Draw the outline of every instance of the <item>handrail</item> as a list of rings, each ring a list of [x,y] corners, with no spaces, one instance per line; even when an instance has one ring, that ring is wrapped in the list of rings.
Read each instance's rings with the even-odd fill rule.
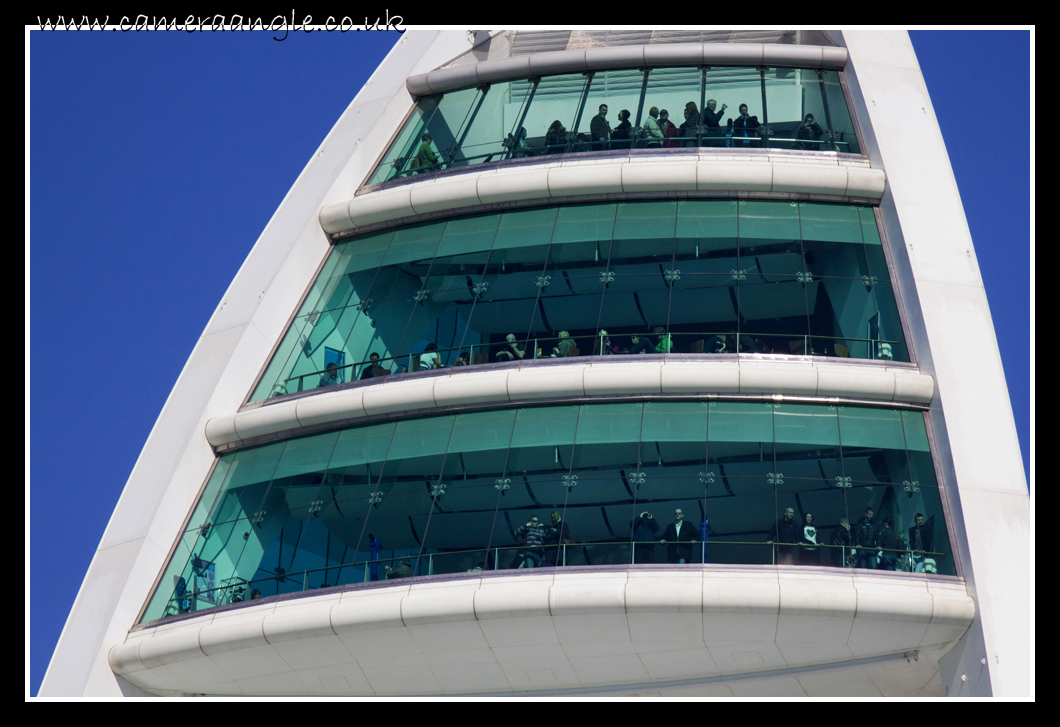
[[[661,335],[668,338],[698,336],[708,337],[721,335],[737,337],[766,337],[773,339],[803,340],[803,351],[808,350],[811,340],[840,341],[875,344],[898,344],[899,341],[880,338],[863,338],[848,336],[827,336],[815,334],[792,334],[757,332],[734,332],[730,330],[715,331],[672,331],[661,334],[651,332],[607,334],[608,339],[657,337]],[[379,364],[392,361],[397,362],[407,358],[408,364],[403,371],[389,373],[402,373],[411,371],[413,357],[420,357],[424,354],[441,354],[467,350],[469,355],[468,364],[442,364],[439,368],[455,368],[464,365],[474,365],[474,350],[498,348],[503,350],[510,342],[499,341],[483,343],[469,344],[413,353],[400,354],[378,359]],[[594,335],[571,335],[565,338],[549,336],[517,339],[513,343],[526,345],[533,341],[534,355],[524,357],[531,360],[553,356],[543,354],[540,344],[568,340],[588,342],[593,346],[602,337],[598,334]],[[300,384],[298,390],[303,390],[302,383],[306,377],[320,376],[327,373],[327,368],[289,377],[283,380],[284,389],[288,383],[298,380]],[[336,372],[365,366],[373,362],[369,359],[336,367]],[[612,355],[608,354],[590,354],[582,352],[578,357],[589,355]],[[680,352],[671,351],[666,355],[680,355]],[[781,354],[786,355],[816,355],[812,354]]]
[[[566,549],[570,547],[615,546],[631,546],[631,561],[636,545],[651,546],[662,545],[691,546],[706,543],[712,548],[721,545],[766,546],[775,551],[776,546],[827,549],[841,549],[853,553],[864,546],[834,545],[829,543],[769,542],[757,541],[725,540],[712,538],[708,540],[668,541],[655,540],[647,541],[618,540],[565,543],[544,543],[540,545],[520,545],[490,546],[460,550],[423,552],[416,555],[407,554],[385,558],[369,559],[252,579],[232,578],[226,583],[209,588],[194,590],[187,590],[179,596],[172,596],[170,602],[199,597],[205,594],[220,594],[220,598],[212,599],[223,603],[225,590],[234,593],[239,589],[243,589],[241,600],[250,600],[249,588],[253,583],[285,583],[302,576],[302,591],[319,588],[307,586],[310,574],[347,569],[365,568],[367,582],[370,567],[406,560],[412,562],[412,574],[417,575],[420,568],[419,563],[427,560],[427,572],[419,575],[433,575],[433,558],[444,556],[455,556],[482,553],[488,555],[484,562],[489,560],[489,552],[494,552],[494,564],[499,564],[499,553],[530,550],[544,552],[552,550],[563,553],[560,566],[566,566]],[[873,547],[867,549],[873,552],[916,555],[926,557],[944,557],[947,553],[934,551],[917,551],[908,547],[893,549]],[[496,566],[493,570],[509,570]],[[379,578],[386,581],[393,578]]]

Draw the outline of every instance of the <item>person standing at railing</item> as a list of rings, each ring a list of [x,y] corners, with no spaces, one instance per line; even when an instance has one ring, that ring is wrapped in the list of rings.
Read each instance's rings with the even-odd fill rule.
[[[649,115],[645,120],[643,128],[646,143],[645,146],[649,148],[658,148],[662,146],[663,134],[658,121],[659,111],[658,107],[652,106],[649,110]]]
[[[683,511],[679,508],[674,511],[674,522],[668,525],[660,542],[667,545],[667,552],[668,562],[674,564],[691,562],[691,544],[697,541],[697,529],[690,523],[684,521]]]
[[[525,548],[523,552],[523,559],[518,568],[530,568],[541,567],[543,563],[543,553],[542,548],[544,544],[546,535],[544,527],[540,524],[537,516],[531,516],[527,523],[514,531],[516,539],[521,540]]]
[[[824,134],[824,130],[817,124],[812,114],[807,114],[802,125],[797,129],[795,140],[794,148],[815,151],[820,151],[820,143],[818,143]]]
[[[724,142],[721,141],[722,135],[720,125],[720,121],[723,117],[727,104],[722,104],[720,111],[715,111],[717,104],[716,99],[709,99],[706,104],[702,117],[706,137],[705,146],[723,146]]]
[[[700,123],[700,115],[697,105],[693,100],[685,104],[684,113],[684,121],[679,128],[679,135],[681,139],[680,145],[686,147],[693,147],[697,145],[696,134],[697,136],[697,128]]]
[[[748,106],[742,103],[739,107],[740,116],[732,123],[733,129],[733,146],[756,147],[761,146],[760,138],[761,128],[762,128],[757,116],[749,116],[748,111]]]
[[[439,158],[437,154],[432,148],[432,136],[426,131],[421,137],[421,143],[417,151],[415,159],[415,171],[420,172],[433,170],[439,168]]]
[[[644,511],[629,524],[632,530],[634,563],[655,563],[654,550],[655,546],[654,539],[659,527],[658,523],[654,521],[653,517],[650,512]]]
[[[909,538],[908,543],[912,558],[913,570],[918,573],[925,572],[925,552],[933,552],[933,529],[931,525],[926,524],[923,514],[916,513],[914,526],[909,529]]]
[[[338,383],[338,367],[336,363],[333,362],[328,364],[324,374],[322,374],[318,382],[318,387],[332,386]]]
[[[872,507],[867,507],[863,516],[854,526],[854,545],[856,549],[856,562],[858,568],[877,569],[877,562],[878,536],[876,526],[873,521],[875,512]]]
[[[558,510],[554,510],[550,515],[550,523],[545,534],[545,542],[549,547],[547,555],[549,565],[561,565],[566,563],[562,552],[558,552],[562,546],[573,544],[574,540],[568,525],[564,522]]]
[[[794,563],[794,545],[799,537],[799,528],[794,519],[794,511],[793,507],[787,507],[780,521],[775,521],[771,528],[770,538],[766,543],[771,544],[776,543],[777,563],[789,565]]]
[[[380,357],[378,353],[372,353],[370,356],[370,361],[362,370],[359,380],[365,380],[371,378],[375,375],[374,371],[379,365]]]
[[[802,526],[799,541],[800,548],[799,553],[799,561],[801,565],[820,565],[820,556],[817,538],[817,529],[813,524],[813,515],[808,512],[804,514],[804,522]]]
[[[610,123],[605,119],[609,107],[605,104],[600,104],[597,115],[593,117],[590,123],[590,130],[592,146],[592,150],[606,150],[610,148],[611,130]]]
[[[844,517],[839,519],[839,526],[834,530],[831,540],[833,565],[840,568],[845,567],[851,554],[853,542],[851,534],[851,527],[848,518]]]
[[[632,125],[629,119],[631,115],[629,110],[623,109],[618,113],[619,125],[611,132],[611,149],[628,149],[631,145],[631,139]]]
[[[678,129],[674,123],[669,120],[669,115],[667,109],[662,109],[659,113],[659,125],[665,140],[663,146],[666,148],[674,148],[679,146],[679,142],[675,139],[678,135]]]
[[[890,518],[885,517],[882,523],[882,527],[878,533],[878,545],[882,552],[880,559],[880,569],[895,571],[897,562],[899,545],[898,537],[892,526],[892,522]]]
[[[567,142],[567,131],[560,120],[556,119],[549,127],[546,133],[545,143],[547,149],[546,154],[565,153]]]

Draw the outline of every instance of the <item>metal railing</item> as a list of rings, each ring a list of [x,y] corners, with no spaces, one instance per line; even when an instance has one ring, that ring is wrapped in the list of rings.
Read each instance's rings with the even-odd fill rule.
[[[559,337],[534,337],[505,341],[482,343],[380,357],[376,362],[370,359],[335,367],[334,381],[328,381],[329,372],[326,368],[285,378],[276,388],[273,397],[307,390],[307,380],[312,388],[336,385],[354,380],[357,375],[363,378],[497,362],[602,355],[625,355],[637,353],[664,354],[758,353],[764,354],[802,355],[891,360],[880,344],[885,344],[893,350],[900,345],[899,341],[880,338],[859,338],[848,336],[743,332],[724,331],[676,331],[668,333],[649,333],[590,334]],[[864,344],[866,356],[851,356],[852,344]],[[713,350],[709,342],[718,337],[726,337],[719,350]],[[371,376],[364,375],[366,366],[373,366]],[[434,353],[441,365],[433,365]],[[429,365],[424,360],[425,355],[433,360]]]

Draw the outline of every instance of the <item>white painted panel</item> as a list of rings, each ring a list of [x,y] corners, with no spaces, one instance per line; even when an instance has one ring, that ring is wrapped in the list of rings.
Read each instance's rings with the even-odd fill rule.
[[[697,189],[701,191],[724,191],[728,190],[751,191],[772,191],[773,164],[754,162],[702,162],[697,163]]]
[[[871,367],[817,365],[818,382],[817,391],[818,396],[832,396],[875,399],[885,401],[894,400],[894,372],[887,369]]]
[[[685,363],[666,361],[661,370],[662,393],[734,393],[739,391],[739,364],[735,361],[728,361]]]
[[[262,627],[265,640],[274,646],[284,643],[305,639],[335,636],[331,624],[331,608],[339,600],[336,598],[322,603],[303,603],[275,610],[265,616]]]
[[[702,64],[703,54],[703,43],[667,43],[643,46],[644,65],[651,68],[660,66],[681,65],[695,66]]]
[[[375,192],[355,197],[349,204],[349,216],[354,226],[362,226],[410,215],[415,213],[410,201],[411,185]]]
[[[584,367],[560,367],[543,367],[525,368],[510,372],[508,379],[508,394],[512,400],[533,398],[575,396],[584,396],[582,375]]]
[[[345,201],[341,203],[327,206],[322,208],[319,214],[319,220],[321,228],[328,234],[352,228],[355,226],[349,214],[350,201]]]
[[[643,62],[644,46],[614,46],[608,47],[589,48],[585,52],[585,61],[588,69],[597,69],[616,68],[624,65],[631,68],[639,67]]]
[[[416,214],[420,214],[444,210],[471,206],[479,204],[476,175],[451,178],[411,185],[410,200],[412,207]]]
[[[471,621],[475,619],[474,606],[474,592],[478,582],[474,581],[449,587],[419,591],[413,588],[412,593],[401,600],[401,617],[406,626]]]
[[[145,668],[151,669],[165,665],[206,656],[199,645],[199,629],[201,625],[188,625],[180,630],[158,635],[141,643],[139,657]]]
[[[477,193],[482,204],[490,204],[527,199],[545,199],[549,197],[548,168],[536,167],[515,171],[482,174],[478,176]]]
[[[773,164],[772,192],[797,192],[836,195],[845,194],[847,186],[847,168],[829,165],[793,164]]]
[[[882,170],[862,167],[847,166],[847,185],[845,195],[865,197],[872,199],[880,199],[883,195],[886,185],[886,175]]]
[[[344,593],[340,604],[331,608],[331,622],[334,632],[340,635],[375,630],[396,629],[404,626],[401,617],[401,600],[407,593],[407,586],[402,587],[388,588],[383,592]]]
[[[438,406],[449,406],[462,404],[504,401],[508,399],[507,385],[508,371],[477,372],[472,369],[436,379],[433,392],[435,401]]]
[[[673,161],[666,164],[632,163],[623,164],[621,175],[623,191],[629,193],[674,190],[695,190],[697,186],[697,166],[695,161]]]
[[[236,431],[235,422],[238,415],[226,415],[228,416],[217,417],[207,422],[205,431],[207,439],[212,446],[218,446],[236,441],[240,438]]]
[[[557,73],[575,73],[587,70],[585,63],[585,50],[569,50],[563,51],[538,53],[530,55],[530,71],[532,75],[547,75]]]
[[[357,417],[364,416],[363,397],[365,387],[340,391],[324,392],[298,400],[296,408],[297,423],[302,426],[308,426]]]
[[[929,375],[906,370],[895,370],[895,389],[894,400],[903,402],[930,403],[934,395],[934,378]]]
[[[563,167],[554,167],[549,169],[548,180],[550,196],[558,197],[590,193],[594,194],[615,193],[622,192],[621,164],[608,164],[606,165],[586,165]]]
[[[776,638],[778,642],[847,643],[856,609],[857,599],[852,581],[844,578],[815,579],[797,575],[779,574],[780,606]]]
[[[246,439],[279,431],[297,424],[296,409],[296,402],[289,401],[280,403],[263,406],[241,413],[236,420],[236,430],[240,439]]]
[[[371,415],[430,407],[434,406],[433,392],[434,378],[387,383],[380,385],[364,387],[363,404],[366,414]]]
[[[263,632],[263,620],[266,614],[259,611],[246,614],[237,614],[203,627],[199,633],[199,642],[203,652],[209,656],[235,651],[251,649],[268,645]]]
[[[810,45],[795,45],[763,44],[763,64],[768,66],[779,65],[804,65],[811,68],[819,67],[822,59],[822,47]]]
[[[584,392],[588,396],[595,396],[611,394],[641,393],[648,394],[661,392],[661,374],[662,362],[647,364],[634,363],[616,364],[595,364],[585,367],[583,377]]]
[[[817,371],[813,364],[750,362],[741,361],[739,366],[740,370],[740,393],[781,393],[815,395],[817,391]]]

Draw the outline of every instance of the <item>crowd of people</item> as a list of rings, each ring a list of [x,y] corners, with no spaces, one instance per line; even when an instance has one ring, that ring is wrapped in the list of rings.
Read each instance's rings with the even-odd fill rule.
[[[719,333],[711,336],[680,332],[687,341],[679,348],[672,335],[662,326],[654,326],[648,333],[614,336],[602,328],[593,336],[574,336],[568,331],[559,331],[555,337],[520,340],[513,333],[506,334],[503,342],[480,346],[474,357],[467,351],[461,351],[452,359],[452,349],[446,353],[450,363],[443,362],[442,352],[435,343],[428,343],[420,354],[413,354],[408,363],[398,363],[409,354],[382,361],[379,353],[371,352],[368,362],[341,367],[335,363],[328,363],[317,381],[317,387],[328,387],[344,382],[344,369],[360,367],[355,379],[362,381],[396,372],[383,363],[395,362],[398,374],[410,369],[423,371],[448,367],[456,367],[488,362],[508,362],[539,358],[562,358],[579,356],[665,354],[682,352],[716,354],[750,353],[781,354],[847,355],[814,345],[809,351],[803,349],[803,339],[797,340],[794,348],[790,336],[756,336]],[[890,353],[888,344],[880,344],[888,349],[879,351],[878,358],[887,359]]]
[[[589,124],[589,134],[568,131],[560,119],[554,120],[545,131],[543,143],[537,147],[529,144],[527,129],[521,126],[502,142],[508,158],[521,158],[536,155],[641,148],[716,147],[751,148],[762,146],[762,141],[769,133],[757,115],[751,115],[748,104],[739,104],[737,116],[725,119],[727,104],[709,98],[701,111],[695,101],[688,101],[683,108],[683,120],[679,125],[672,120],[668,109],[650,106],[640,128],[633,128],[630,109],[621,109],[617,115],[617,123],[613,128],[608,118],[609,106],[601,103]],[[789,143],[795,149],[819,151],[831,134],[819,125],[812,113],[808,113],[787,138],[777,140]],[[407,171],[416,174],[443,168],[445,156],[434,151],[431,133],[424,131],[419,138],[419,144],[408,158]],[[485,161],[491,161],[496,154],[487,154]]]

